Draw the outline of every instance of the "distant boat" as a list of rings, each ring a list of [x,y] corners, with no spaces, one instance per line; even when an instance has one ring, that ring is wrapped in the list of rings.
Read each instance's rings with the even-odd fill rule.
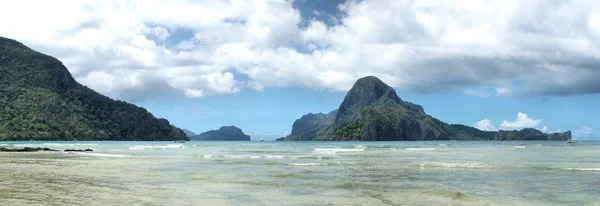
[[[264,141],[263,138],[260,138],[259,142],[260,141]]]
[[[565,143],[571,144],[578,143],[575,141],[570,140]]]

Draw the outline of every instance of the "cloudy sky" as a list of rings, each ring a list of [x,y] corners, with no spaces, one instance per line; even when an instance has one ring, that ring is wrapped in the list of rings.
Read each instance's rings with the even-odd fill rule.
[[[473,0],[469,1],[427,0],[186,0],[159,1],[155,0],[75,0],[39,1],[21,0],[17,1],[0,1],[0,35],[18,40],[35,49],[56,57],[64,63],[79,82],[113,98],[128,101],[145,107],[157,116],[167,118],[175,125],[199,132],[225,125],[237,125],[250,135],[279,137],[288,132],[295,119],[308,112],[329,112],[337,107],[355,80],[366,75],[375,75],[395,88],[403,99],[422,104],[428,113],[446,122],[465,124],[488,130],[534,127],[548,132],[572,130],[576,139],[591,139],[600,127],[600,110],[597,105],[600,99],[600,12],[600,0]]]

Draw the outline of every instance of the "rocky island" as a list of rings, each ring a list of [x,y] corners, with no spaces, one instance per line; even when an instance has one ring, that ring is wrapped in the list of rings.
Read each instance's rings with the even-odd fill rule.
[[[76,81],[64,65],[56,58],[37,52],[14,40],[0,37],[0,141],[13,140],[129,140],[143,141],[164,140],[187,140],[185,133],[180,129],[172,125],[165,119],[155,117],[145,109],[123,101],[114,100],[98,93]]]
[[[296,120],[293,125],[291,134],[277,140],[296,141],[311,141],[315,140],[338,141],[398,141],[411,140],[415,141],[422,140],[563,140],[571,140],[571,132],[547,134],[532,128],[509,131],[482,131],[473,127],[457,124],[448,124],[427,114],[422,106],[401,99],[393,88],[389,86],[376,77],[368,76],[358,80],[347,94],[338,109],[326,114],[307,114]]]
[[[250,136],[243,133],[243,132],[240,128],[233,126],[224,126],[222,127],[221,127],[217,130],[213,130],[202,133],[199,135],[190,137],[190,140],[211,141],[250,141]]]

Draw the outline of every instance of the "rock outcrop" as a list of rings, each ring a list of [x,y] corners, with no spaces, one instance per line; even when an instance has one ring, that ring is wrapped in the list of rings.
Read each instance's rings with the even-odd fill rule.
[[[0,152],[29,152],[46,151],[59,151],[57,150],[52,149],[48,148],[34,147],[14,148],[10,148],[0,147]]]

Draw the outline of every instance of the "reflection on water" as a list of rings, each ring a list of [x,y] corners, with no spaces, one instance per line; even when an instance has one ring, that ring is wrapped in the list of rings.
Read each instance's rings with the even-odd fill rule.
[[[93,148],[95,152],[89,153],[70,152],[0,153],[0,205],[295,205],[574,205],[599,204],[600,197],[600,142],[584,142],[568,147],[561,142],[452,142],[197,142],[178,144],[162,142],[1,142],[6,147],[35,146],[76,149]]]

